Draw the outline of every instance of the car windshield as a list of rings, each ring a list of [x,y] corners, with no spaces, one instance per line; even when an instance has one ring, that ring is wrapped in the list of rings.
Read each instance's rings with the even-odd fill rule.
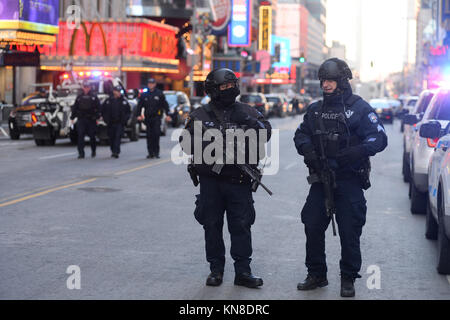
[[[417,109],[416,113],[424,113],[426,110],[430,102],[434,95],[433,93],[430,93],[428,94],[422,98],[422,100],[419,105]]]
[[[450,94],[446,94],[439,108],[435,117],[433,117],[433,119],[438,120],[443,120],[450,121]]]
[[[280,98],[276,97],[266,97],[268,102],[272,102],[276,103],[280,102]]]
[[[166,99],[169,105],[169,106],[176,105],[177,103],[177,98],[176,94],[165,94]]]
[[[260,103],[262,102],[262,98],[258,95],[242,95],[240,99],[242,103]]]
[[[378,100],[372,100],[371,102],[370,100],[370,105],[375,109],[385,109],[390,108],[390,104],[386,101]]]

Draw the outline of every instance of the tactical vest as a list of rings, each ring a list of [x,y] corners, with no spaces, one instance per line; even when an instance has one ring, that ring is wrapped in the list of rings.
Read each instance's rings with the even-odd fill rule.
[[[353,95],[344,103],[344,106],[336,106],[330,107],[324,110],[322,100],[319,101],[317,109],[312,111],[312,116],[309,124],[313,133],[318,131],[325,131],[326,140],[324,139],[325,152],[327,157],[335,158],[339,151],[349,147],[361,144],[361,141],[359,137],[351,132],[348,124],[346,115],[347,109],[351,108],[357,101],[361,99],[359,96]],[[316,135],[313,135],[312,140],[316,148],[318,149],[320,136]]]

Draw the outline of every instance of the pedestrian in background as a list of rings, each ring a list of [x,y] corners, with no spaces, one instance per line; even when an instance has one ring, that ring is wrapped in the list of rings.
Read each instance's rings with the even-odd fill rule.
[[[131,107],[128,102],[124,97],[122,93],[122,89],[119,85],[113,88],[113,95],[106,99],[102,106],[101,111],[103,119],[107,125],[108,136],[110,141],[111,157],[115,158],[119,158],[120,150],[121,138],[123,134],[124,129],[130,117],[131,111]]]
[[[92,91],[89,83],[86,79],[82,85],[82,93],[77,97],[72,109],[71,115],[70,117],[72,126],[74,123],[74,119],[77,118],[76,126],[77,134],[77,138],[78,158],[82,160],[85,156],[84,149],[85,143],[84,139],[86,134],[90,137],[91,157],[96,157],[96,133],[97,125],[96,121],[100,118],[100,102],[96,95]]]
[[[146,127],[147,141],[148,159],[155,158],[160,158],[160,149],[161,123],[161,119],[164,113],[168,115],[169,107],[163,92],[156,87],[157,83],[154,78],[148,79],[148,89],[140,96],[137,109],[138,121],[144,121]],[[142,117],[142,110],[144,110],[144,114]],[[168,117],[167,115],[165,120],[166,122]]]

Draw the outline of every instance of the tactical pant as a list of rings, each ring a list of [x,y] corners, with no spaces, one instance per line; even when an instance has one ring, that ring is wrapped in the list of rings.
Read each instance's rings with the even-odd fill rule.
[[[147,140],[147,144],[148,154],[154,156],[159,155],[160,150],[159,141],[160,143],[161,127],[161,118],[159,117],[154,117],[147,119],[145,123],[147,130],[146,129]]]
[[[196,208],[194,214],[198,222],[203,225],[205,233],[205,238],[206,258],[210,265],[211,272],[223,272],[225,264],[225,247],[223,237],[224,212],[226,211],[227,222],[231,240],[230,254],[234,261],[234,268],[236,273],[251,272],[250,265],[252,252],[251,233],[251,226],[255,220],[255,212],[252,195],[251,186],[247,184],[235,184],[212,177],[204,176],[200,176],[200,195],[197,195]]]
[[[360,278],[359,273],[362,262],[360,248],[360,238],[364,224],[365,224],[367,207],[362,188],[357,177],[347,180],[337,181],[337,188],[335,191],[335,200],[337,212],[335,218],[338,226],[341,248],[341,256],[340,265],[341,275],[345,275],[353,278]],[[329,225],[331,218],[326,215],[323,186],[321,183],[316,183],[311,186],[310,191],[305,204],[301,213],[301,218],[305,228],[306,240],[306,256],[305,263],[309,273],[316,276],[326,276],[327,270],[325,250],[325,232]]]
[[[120,154],[120,150],[121,138],[123,134],[123,125],[119,123],[115,123],[117,124],[109,124],[108,127],[108,135],[110,142],[110,148],[112,153],[117,155]]]
[[[85,140],[84,139],[86,135],[88,135],[90,139],[90,144],[92,152],[95,152],[96,148],[96,133],[97,127],[96,120],[94,120],[79,118],[76,124],[77,129],[78,141],[77,146],[79,155],[84,155]]]

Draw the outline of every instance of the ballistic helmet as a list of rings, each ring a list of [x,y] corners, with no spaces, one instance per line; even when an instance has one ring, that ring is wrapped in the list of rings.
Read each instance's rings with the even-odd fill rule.
[[[205,81],[205,89],[206,93],[210,96],[212,100],[218,99],[220,92],[220,86],[227,83],[233,83],[238,90],[238,79],[233,71],[229,69],[225,68],[221,68],[212,71],[208,75]]]
[[[320,66],[318,74],[319,79],[321,83],[325,80],[333,80],[337,82],[339,86],[348,83],[353,77],[352,73],[349,67],[346,62],[337,58],[332,58],[327,60]]]

